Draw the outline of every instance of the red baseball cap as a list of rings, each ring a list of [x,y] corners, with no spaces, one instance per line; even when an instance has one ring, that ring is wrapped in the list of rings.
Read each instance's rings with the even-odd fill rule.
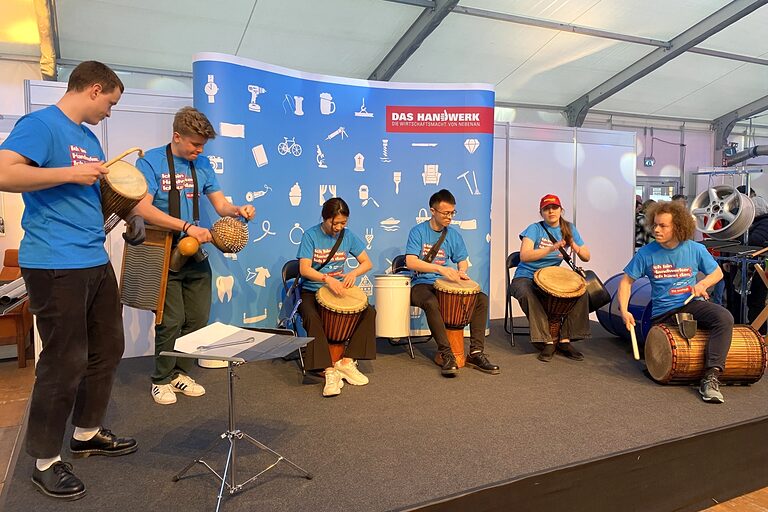
[[[540,210],[548,206],[555,205],[562,208],[560,200],[558,196],[552,194],[548,194],[541,198],[540,203]]]

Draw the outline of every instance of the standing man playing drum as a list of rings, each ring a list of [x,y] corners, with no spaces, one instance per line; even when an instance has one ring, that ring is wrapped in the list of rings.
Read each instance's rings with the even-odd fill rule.
[[[375,309],[369,305],[362,311],[361,318],[346,347],[342,343],[330,344],[321,318],[316,293],[325,285],[335,297],[343,298],[349,295],[357,277],[363,275],[373,267],[362,239],[345,229],[350,213],[347,203],[339,197],[327,200],[322,207],[322,222],[304,232],[297,254],[300,274],[303,278],[299,313],[308,336],[315,338],[304,349],[304,365],[307,370],[324,370],[325,384],[322,394],[325,398],[339,395],[345,381],[350,384],[359,386],[368,384],[369,380],[357,367],[357,359],[376,359],[375,332]],[[351,254],[359,263],[356,268],[345,274],[344,269],[347,259]],[[337,244],[341,235],[341,242]]]
[[[652,295],[652,323],[661,323],[673,314],[683,312],[692,314],[697,323],[710,331],[705,357],[705,373],[700,383],[699,392],[704,402],[723,403],[723,396],[719,389],[719,376],[723,370],[732,339],[734,321],[730,312],[721,306],[707,301],[707,289],[722,279],[722,271],[703,245],[692,240],[695,229],[694,220],[684,204],[673,201],[655,203],[647,213],[647,222],[653,226],[654,241],[640,249],[624,269],[625,274],[619,284],[618,295],[622,318],[628,330],[634,329],[635,320],[628,308],[632,283],[644,275],[650,279]],[[701,281],[695,281],[699,271],[706,275]],[[685,304],[692,295],[695,299]]]
[[[184,107],[175,114],[171,144],[147,151],[144,157],[137,160],[136,165],[146,178],[149,192],[134,209],[151,224],[172,230],[195,239],[200,243],[210,242],[212,238],[209,230],[198,225],[199,195],[205,195],[220,216],[240,217],[250,220],[256,215],[254,206],[235,206],[226,199],[218,183],[212,166],[207,156],[200,156],[207,141],[215,137],[215,131],[206,116],[192,107]],[[168,276],[162,323],[155,327],[155,368],[152,378],[151,394],[156,403],[164,405],[176,403],[176,393],[194,397],[204,395],[205,389],[188,375],[194,359],[159,356],[160,352],[173,350],[178,337],[191,333],[207,325],[211,307],[212,279],[211,268],[204,251],[199,248],[197,254],[187,260],[185,265]],[[180,242],[178,235],[174,240],[174,247]],[[172,188],[172,174],[175,184]]]
[[[589,313],[589,300],[587,295],[582,295],[565,318],[562,324],[559,341],[551,338],[548,316],[536,294],[534,283],[534,273],[540,269],[553,266],[559,266],[564,260],[560,248],[569,248],[583,261],[589,261],[591,255],[574,224],[567,221],[562,215],[562,205],[557,195],[549,194],[541,198],[539,212],[544,221],[531,224],[520,235],[521,242],[520,257],[521,263],[517,268],[509,290],[519,303],[529,320],[531,342],[544,342],[544,347],[538,356],[539,361],[550,362],[556,350],[567,357],[578,361],[583,360],[583,354],[572,347],[570,341],[588,338],[590,334]]]
[[[117,367],[124,350],[122,312],[116,279],[104,247],[105,237],[99,180],[110,171],[103,166],[105,156],[97,138],[83,123],[95,125],[108,116],[121,97],[124,87],[117,75],[105,65],[94,61],[86,61],[77,66],[70,76],[66,93],[56,104],[22,117],[0,149],[0,191],[21,192],[25,207],[22,223],[25,233],[20,246],[19,261],[29,297],[30,311],[35,314],[43,348],[36,369],[36,378],[30,402],[25,450],[36,460],[32,481],[47,496],[72,501],[85,495],[85,486],[72,470],[72,465],[61,460],[61,445],[70,412],[75,427],[70,449],[74,457],[93,455],[119,456],[135,452],[138,446],[134,439],[118,437],[102,426]]]
[[[411,228],[406,247],[406,266],[417,273],[412,281],[411,296],[411,304],[424,310],[431,333],[435,340],[442,358],[441,372],[442,376],[453,376],[458,373],[459,367],[450,345],[434,288],[435,281],[442,276],[450,281],[458,282],[471,280],[466,272],[468,267],[468,253],[463,239],[458,231],[449,227],[456,212],[456,200],[452,193],[444,188],[430,196],[429,204],[432,215],[428,222],[423,222]],[[470,321],[470,352],[466,359],[466,365],[490,374],[500,374],[499,366],[492,364],[484,353],[485,331],[488,315],[488,296],[480,291],[477,297]],[[424,260],[441,238],[444,230],[445,234],[437,252],[432,255],[431,263]],[[457,269],[447,266],[449,260],[457,264]]]

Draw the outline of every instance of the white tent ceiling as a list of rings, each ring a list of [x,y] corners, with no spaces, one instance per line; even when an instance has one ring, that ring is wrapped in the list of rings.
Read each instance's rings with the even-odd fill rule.
[[[712,30],[693,48],[728,52],[730,59],[687,51],[641,77],[623,82],[619,90],[590,107],[596,111],[710,120],[768,96],[768,41],[761,33],[768,24],[768,9],[758,0],[460,0],[420,43],[415,41],[392,68],[391,80],[411,82],[485,82],[495,85],[497,102],[502,105],[562,109],[713,14],[740,4],[753,10]],[[425,5],[441,6],[449,0],[47,0],[54,6],[59,62],[77,62],[96,58],[119,68],[190,73],[193,53],[209,51],[238,55],[304,71],[366,79],[376,74],[388,55],[399,51],[397,44],[418,18],[434,11]]]

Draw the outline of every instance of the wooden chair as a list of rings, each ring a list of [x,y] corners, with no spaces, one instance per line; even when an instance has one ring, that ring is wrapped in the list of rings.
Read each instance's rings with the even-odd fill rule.
[[[19,368],[26,368],[26,355],[27,333],[31,342],[34,338],[33,331],[33,316],[29,310],[28,300],[25,296],[0,317],[0,345],[8,345],[13,343],[17,344],[18,364]],[[0,281],[12,281],[22,277],[18,262],[18,249],[6,249],[4,256],[3,267],[0,273]]]

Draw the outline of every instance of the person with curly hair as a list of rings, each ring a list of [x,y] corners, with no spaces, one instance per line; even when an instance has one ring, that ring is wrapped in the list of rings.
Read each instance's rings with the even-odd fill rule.
[[[712,403],[723,403],[723,396],[719,389],[719,376],[725,368],[725,362],[731,344],[734,320],[730,312],[723,307],[708,301],[707,289],[723,279],[723,273],[712,256],[703,245],[692,240],[695,229],[694,221],[684,204],[674,201],[661,201],[647,211],[647,222],[652,226],[655,241],[639,249],[624,269],[624,275],[619,285],[618,296],[622,319],[628,330],[634,329],[635,319],[628,309],[632,283],[643,276],[648,277],[651,283],[652,323],[662,323],[674,314],[683,312],[692,314],[700,326],[711,331],[705,355],[705,373],[700,383],[699,392],[704,401]],[[706,276],[697,282],[696,278],[700,271]],[[690,296],[695,300],[685,303]]]

